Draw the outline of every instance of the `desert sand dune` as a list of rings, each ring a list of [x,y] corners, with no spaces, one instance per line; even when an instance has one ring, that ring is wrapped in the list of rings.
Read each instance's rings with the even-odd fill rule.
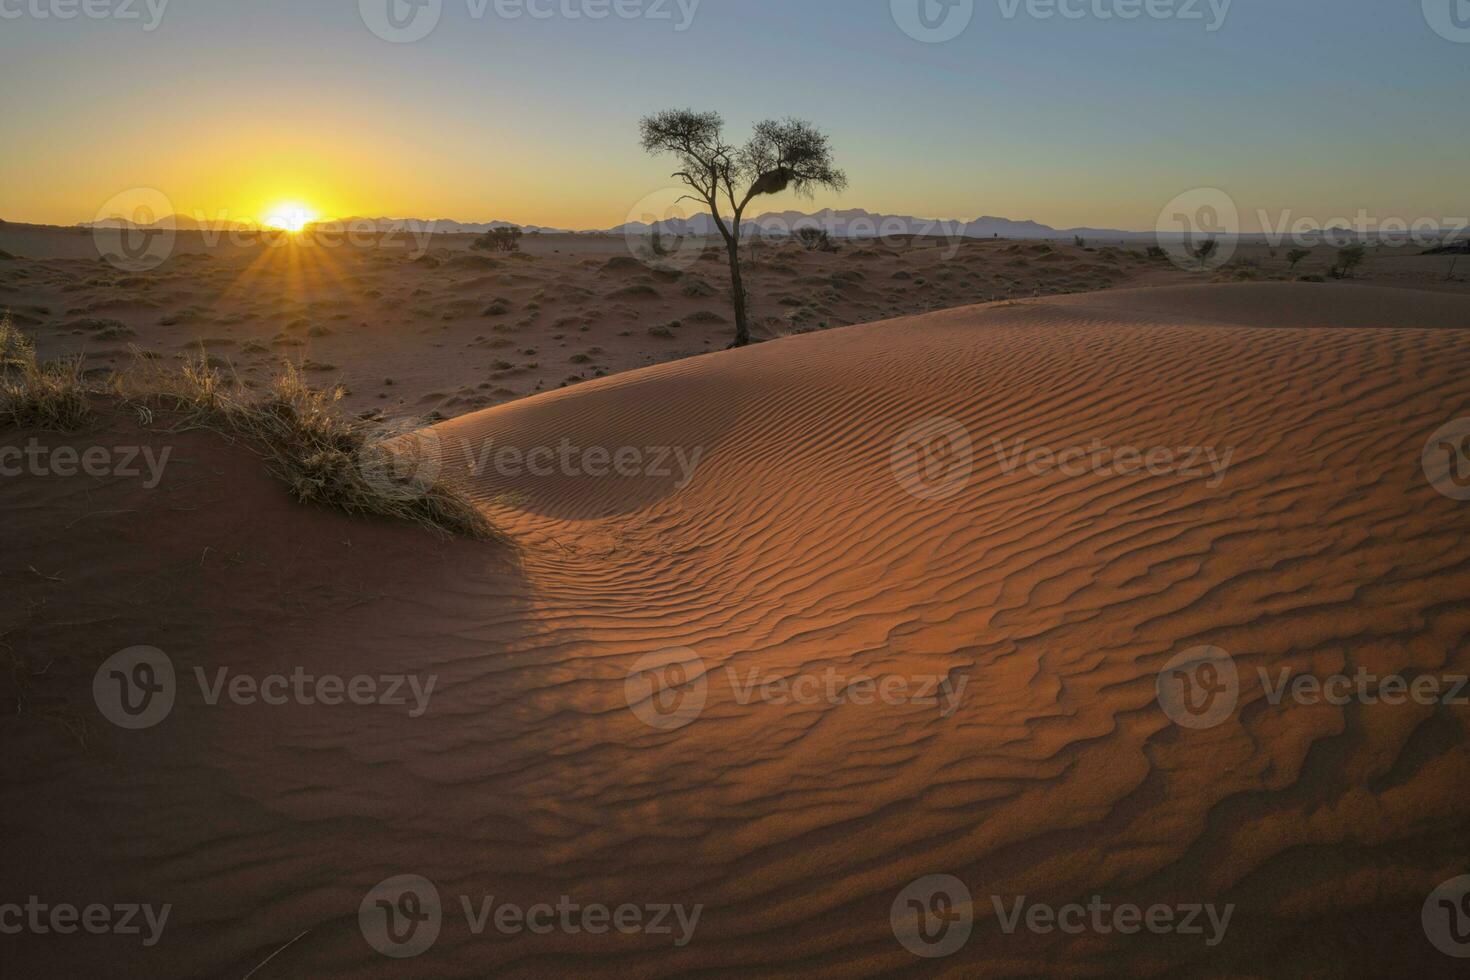
[[[73,841],[67,864],[29,859],[13,872],[21,885],[108,874],[151,895],[175,895],[174,930],[193,941],[117,959],[118,972],[237,976],[304,931],[263,976],[793,975],[1080,976],[1444,975],[1448,960],[1425,942],[1419,908],[1435,885],[1470,869],[1465,706],[1270,704],[1256,669],[1445,676],[1470,671],[1470,510],[1431,486],[1420,460],[1431,433],[1470,411],[1470,298],[1353,285],[1248,284],[1117,291],[983,305],[805,335],[619,374],[452,419],[417,437],[426,459],[475,496],[516,546],[425,545],[413,533],[288,506],[237,450],[186,440],[188,485],[152,497],[121,489],[25,500],[54,577],[106,576],[86,610],[43,612],[25,635],[75,665],[36,683],[59,696],[90,681],[97,653],[140,642],[166,647],[180,667],[306,663],[319,670],[407,670],[440,678],[430,710],[210,708],[189,694],[157,730],[93,732],[88,754],[71,751],[63,734],[29,729],[8,756],[5,832],[22,853],[54,853],[41,828]],[[689,945],[658,935],[472,935],[454,895],[703,905]],[[1226,936],[1004,933],[992,901],[1087,902],[1234,904]],[[432,950],[402,962],[377,956],[358,932],[358,902],[379,880],[409,872],[434,881],[446,911]],[[931,874],[958,877],[973,898],[970,941],[944,960],[919,960],[896,940],[890,913],[902,889]],[[1176,725],[1157,697],[1161,667],[1202,645],[1227,650],[1239,672],[1238,707],[1210,729]],[[140,585],[117,573],[166,521],[176,525],[162,570]],[[61,970],[87,960],[87,944],[23,945],[21,968]],[[64,604],[64,587],[6,566],[27,596]],[[761,681],[815,679],[822,696],[761,696]],[[241,493],[261,512],[249,522],[212,509]],[[96,531],[127,536],[81,540],[58,529],[91,514]],[[92,811],[109,799],[105,833]]]

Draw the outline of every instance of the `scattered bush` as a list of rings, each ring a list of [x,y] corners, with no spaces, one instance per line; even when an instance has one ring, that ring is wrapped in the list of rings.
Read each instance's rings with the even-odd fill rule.
[[[1218,240],[1212,237],[1203,240],[1197,245],[1186,245],[1187,250],[1192,257],[1200,263],[1201,269],[1205,268],[1210,259],[1218,252]]]
[[[77,430],[92,417],[92,398],[112,396],[137,409],[140,419],[152,420],[155,407],[169,412],[176,427],[208,429],[242,439],[264,457],[271,473],[286,483],[297,500],[334,507],[350,513],[411,522],[439,532],[483,539],[502,539],[499,533],[463,493],[419,472],[409,447],[414,437],[388,438],[369,422],[348,414],[340,404],[345,392],[340,386],[324,390],[312,389],[297,367],[289,365],[270,383],[263,398],[250,398],[240,380],[224,377],[223,362],[202,352],[170,369],[136,348],[134,370],[103,385],[88,386],[79,358],[43,366],[37,362],[33,343],[16,329],[8,312],[0,323],[0,426]]]
[[[1340,249],[1337,254],[1337,260],[1331,271],[1334,278],[1341,279],[1347,279],[1354,278],[1353,274],[1366,258],[1366,248],[1360,244]]]
[[[1161,260],[1166,258],[1167,254],[1162,247],[1155,245],[1147,247],[1147,258],[1154,260]]]
[[[522,230],[517,227],[502,227],[491,229],[475,240],[471,247],[475,249],[490,251],[507,252],[518,252],[520,248],[520,240],[523,234]]]
[[[11,315],[8,310],[0,321],[0,424],[11,427],[72,431],[84,425],[92,415],[80,356],[46,364],[38,363],[33,342],[14,326]]]
[[[831,241],[829,233],[825,229],[810,227],[804,227],[796,231],[796,240],[809,251],[833,252],[837,250]]]
[[[1299,263],[1310,255],[1309,250],[1299,248],[1288,251],[1286,258],[1289,265],[1289,269],[1293,271]]]

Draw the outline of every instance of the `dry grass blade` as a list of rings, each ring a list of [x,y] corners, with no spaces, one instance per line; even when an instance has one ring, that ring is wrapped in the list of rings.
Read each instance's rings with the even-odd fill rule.
[[[80,357],[41,365],[37,359],[34,344],[14,326],[11,314],[8,310],[0,321],[0,424],[16,427],[72,431],[84,425],[91,417],[89,394]]]
[[[434,478],[438,468],[404,465],[402,440],[384,439],[376,428],[348,413],[341,405],[343,390],[311,388],[298,368],[288,364],[261,398],[251,397],[237,378],[229,377],[202,351],[176,368],[166,367],[136,351],[134,368],[104,385],[88,387],[80,358],[42,365],[29,338],[15,328],[8,313],[0,324],[0,426],[74,430],[90,419],[92,397],[121,398],[145,426],[164,413],[180,428],[204,428],[244,440],[265,458],[272,473],[288,485],[299,500],[341,509],[350,513],[410,522],[443,533],[481,539],[505,540],[479,509],[464,495]]]

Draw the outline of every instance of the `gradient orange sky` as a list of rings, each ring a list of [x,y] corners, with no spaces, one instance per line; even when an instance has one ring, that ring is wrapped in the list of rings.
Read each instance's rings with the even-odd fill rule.
[[[1379,217],[1449,217],[1468,211],[1463,168],[1470,146],[1462,105],[1470,48],[1431,31],[1417,3],[1329,0],[1234,4],[1218,31],[1182,21],[1006,18],[996,0],[979,0],[969,29],[946,44],[921,44],[898,30],[886,0],[701,0],[686,31],[655,19],[473,18],[464,0],[444,0],[442,20],[430,36],[411,44],[389,44],[368,31],[355,2],[175,0],[153,31],[123,20],[0,19],[0,82],[9,98],[0,126],[0,218],[65,224],[95,219],[99,206],[126,187],[156,187],[185,215],[263,221],[282,202],[299,202],[324,218],[358,215],[512,221],[578,229],[625,222],[637,201],[669,183],[670,162],[646,158],[637,145],[637,120],[648,111],[682,105],[721,110],[739,139],[754,119],[791,114],[811,119],[829,132],[852,186],[841,196],[767,198],[764,209],[841,207],[959,219],[988,214],[1069,226],[1151,228],[1164,202],[1189,187],[1220,186],[1238,200],[1250,231],[1256,207],[1324,220],[1367,209]]]

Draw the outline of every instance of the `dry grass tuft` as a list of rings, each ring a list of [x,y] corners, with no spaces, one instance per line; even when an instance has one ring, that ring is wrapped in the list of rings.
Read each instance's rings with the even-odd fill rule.
[[[308,384],[298,366],[287,363],[262,397],[248,395],[236,379],[228,378],[202,352],[172,372],[145,361],[135,371],[144,381],[141,395],[128,396],[141,404],[159,403],[180,417],[181,426],[210,429],[245,440],[264,456],[272,473],[288,485],[297,500],[338,508],[349,513],[409,522],[444,533],[480,539],[505,540],[467,497],[437,479],[437,466],[430,466],[413,451],[419,447],[411,435],[385,439],[379,428],[346,412],[341,406],[342,388],[317,389]]]
[[[264,457],[271,472],[288,485],[297,500],[338,508],[349,513],[409,522],[443,533],[481,539],[505,539],[464,494],[437,479],[439,461],[430,453],[414,453],[423,446],[411,433],[388,439],[378,427],[348,413],[341,405],[342,388],[316,389],[307,384],[300,367],[288,363],[262,396],[253,395],[202,350],[178,367],[167,367],[135,347],[133,369],[103,385],[88,385],[79,358],[39,365],[32,341],[15,328],[8,313],[0,323],[0,426],[76,430],[91,418],[94,397],[117,398],[135,411],[141,424],[153,424],[156,411],[168,414],[174,429],[205,428],[244,441]]]
[[[90,401],[80,357],[41,365],[37,360],[34,344],[15,326],[8,310],[0,321],[0,425],[51,430],[72,431],[82,427],[91,418]]]

